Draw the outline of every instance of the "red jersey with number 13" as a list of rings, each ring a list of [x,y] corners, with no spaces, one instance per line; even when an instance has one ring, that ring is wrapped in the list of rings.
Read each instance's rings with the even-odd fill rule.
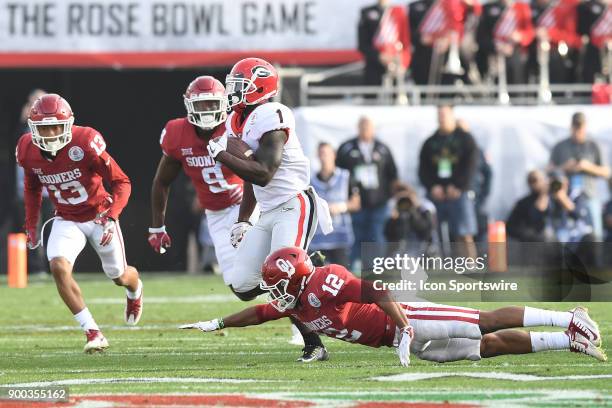
[[[371,347],[392,346],[395,335],[396,325],[392,320],[377,304],[363,303],[362,286],[372,284],[356,277],[343,266],[333,264],[323,267],[317,267],[307,282],[300,296],[296,308],[280,313],[270,303],[256,306],[257,316],[261,322],[292,316],[296,318],[311,330],[344,341],[357,343]]]
[[[243,191],[243,180],[233,173],[230,169],[215,161],[209,154],[206,147],[208,142],[198,137],[195,127],[185,117],[169,121],[163,129],[160,140],[160,144],[164,154],[180,162],[185,173],[191,180],[196,190],[199,202],[202,208],[214,211],[222,210],[241,202]],[[221,124],[214,131],[212,138],[222,136],[225,130],[225,124]]]
[[[25,171],[24,197],[26,208],[26,228],[35,228],[38,221],[42,189],[46,188],[59,216],[69,221],[84,222],[93,220],[99,212],[106,209],[106,198],[111,197],[113,201],[108,214],[116,220],[127,203],[131,190],[130,180],[106,150],[106,144],[102,136],[93,128],[74,125],[72,129],[72,141],[61,149],[52,160],[44,156],[39,148],[33,144],[31,133],[25,134],[19,139],[16,150],[16,160]],[[104,189],[103,179],[112,187],[112,195]]]

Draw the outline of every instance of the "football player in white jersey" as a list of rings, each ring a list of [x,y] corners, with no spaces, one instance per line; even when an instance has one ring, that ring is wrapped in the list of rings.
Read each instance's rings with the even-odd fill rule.
[[[331,219],[327,205],[309,185],[310,175],[310,160],[305,156],[295,131],[295,121],[292,111],[282,104],[269,100],[278,93],[279,77],[274,67],[266,61],[258,58],[246,58],[236,63],[226,79],[226,92],[231,110],[226,123],[226,133],[221,137],[210,141],[208,147],[211,156],[217,161],[222,163],[245,181],[243,197],[238,219],[231,232],[231,244],[238,248],[235,259],[235,276],[241,278],[229,286],[241,300],[250,300],[263,293],[259,287],[263,262],[270,253],[283,247],[296,246],[306,250],[315,232],[320,217],[323,232],[331,232]],[[304,354],[298,361],[308,362],[327,359],[327,353],[318,336],[297,321],[292,320],[302,334],[305,343]],[[228,137],[238,137],[248,144],[254,152],[254,160],[245,160],[230,154],[226,150]],[[248,221],[257,203],[260,209],[260,220],[254,226]]]

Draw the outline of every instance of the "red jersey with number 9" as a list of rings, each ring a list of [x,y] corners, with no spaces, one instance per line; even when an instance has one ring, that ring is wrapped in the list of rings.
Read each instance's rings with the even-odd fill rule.
[[[108,197],[113,201],[108,214],[116,220],[127,203],[131,190],[130,180],[107,152],[105,141],[98,131],[90,127],[72,126],[72,141],[56,153],[55,157],[43,155],[42,151],[32,143],[31,133],[24,134],[19,140],[16,149],[16,158],[19,165],[24,168],[25,175],[24,192],[24,199],[26,207],[26,228],[35,228],[38,220],[42,188],[46,188],[56,209],[56,214],[67,220],[79,222],[85,222],[93,220],[99,212],[107,209]],[[112,187],[112,195],[104,189],[103,179]]]
[[[317,267],[307,282],[296,307],[283,313],[279,312],[270,304],[258,305],[256,310],[260,322],[278,319],[284,317],[293,316],[306,325],[309,329],[322,334],[345,341],[357,343],[372,347],[392,346],[395,333],[396,325],[388,315],[379,307],[375,304],[363,303],[362,285],[372,285],[356,277],[343,266],[333,264],[323,267]]]
[[[243,191],[243,180],[233,173],[230,169],[215,161],[209,154],[207,150],[207,142],[198,136],[194,127],[185,117],[169,121],[163,129],[160,139],[160,144],[164,154],[180,162],[185,173],[191,180],[196,190],[199,202],[202,208],[214,211],[222,210],[241,202]],[[212,138],[222,136],[226,126],[222,124],[215,129]]]

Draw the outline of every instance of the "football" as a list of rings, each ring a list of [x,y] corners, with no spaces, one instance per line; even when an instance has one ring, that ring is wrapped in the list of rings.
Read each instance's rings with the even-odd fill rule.
[[[254,153],[248,144],[241,139],[234,137],[229,137],[228,139],[226,151],[231,154],[237,157],[241,158],[245,160],[250,160],[254,159]]]

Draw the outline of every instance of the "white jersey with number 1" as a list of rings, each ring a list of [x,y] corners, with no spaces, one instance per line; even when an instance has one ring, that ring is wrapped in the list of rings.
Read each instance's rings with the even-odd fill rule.
[[[284,105],[276,102],[269,102],[259,106],[249,114],[242,126],[239,125],[239,118],[234,111],[229,115],[226,125],[228,135],[241,138],[245,142],[255,151],[259,148],[261,138],[265,133],[276,130],[284,130],[287,134],[287,140],[283,148],[281,163],[271,181],[264,187],[253,184],[254,194],[262,212],[271,210],[286,202],[308,188],[310,180],[310,163],[303,151],[295,131],[295,121],[292,111]]]

